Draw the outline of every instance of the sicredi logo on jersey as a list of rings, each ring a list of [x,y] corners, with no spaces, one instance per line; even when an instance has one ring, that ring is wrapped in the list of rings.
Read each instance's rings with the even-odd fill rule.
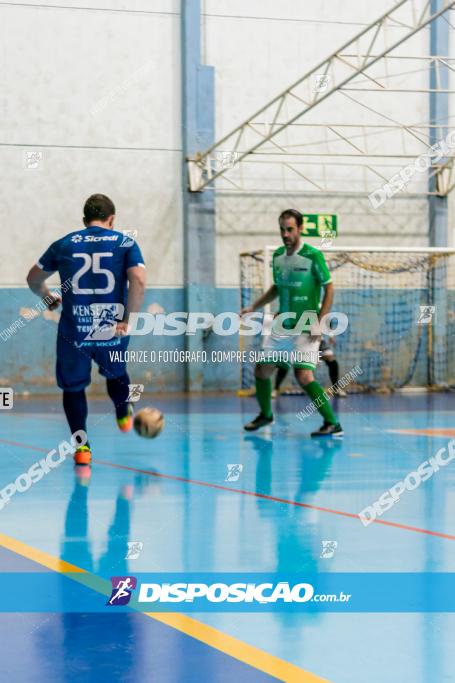
[[[119,236],[117,235],[98,236],[90,235],[85,235],[75,234],[70,240],[75,243],[80,243],[81,241],[86,242],[91,242],[112,241],[117,241]]]

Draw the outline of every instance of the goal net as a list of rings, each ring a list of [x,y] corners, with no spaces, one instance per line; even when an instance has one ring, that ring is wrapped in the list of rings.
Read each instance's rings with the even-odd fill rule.
[[[322,249],[334,283],[335,297],[332,310],[347,314],[349,322],[347,330],[336,338],[335,354],[340,366],[340,378],[357,365],[363,372],[348,386],[348,391],[386,391],[406,387],[422,387],[442,389],[455,385],[455,250],[433,248],[330,248]],[[267,247],[263,250],[240,254],[241,307],[249,306],[272,282],[272,257],[275,247]],[[243,363],[241,371],[241,393],[251,393],[254,389],[254,363]],[[254,337],[239,336],[241,351],[260,350],[263,337],[258,335]],[[323,363],[317,367],[318,380],[327,383],[327,372]]]

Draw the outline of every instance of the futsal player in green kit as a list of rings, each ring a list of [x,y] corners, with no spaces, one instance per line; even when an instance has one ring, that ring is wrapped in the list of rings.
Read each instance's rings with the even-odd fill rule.
[[[257,364],[255,370],[256,395],[261,411],[255,419],[244,426],[247,431],[254,431],[273,422],[272,401],[272,376],[276,368],[276,359],[279,354],[288,354],[294,369],[296,380],[315,404],[323,419],[323,424],[320,429],[312,433],[312,437],[334,436],[338,437],[343,436],[343,431],[322,387],[314,378],[321,336],[310,332],[298,334],[292,332],[304,311],[313,312],[320,319],[330,311],[333,299],[333,283],[323,255],[319,250],[307,244],[302,244],[301,239],[302,214],[294,209],[283,211],[279,218],[281,237],[284,245],[276,250],[273,255],[273,277],[274,283],[252,306],[242,310],[242,314],[247,314],[261,308],[279,296],[279,314],[295,314],[294,319],[283,319],[281,331],[272,330],[271,334],[265,338],[263,347],[264,361]],[[322,288],[324,292],[321,305]]]

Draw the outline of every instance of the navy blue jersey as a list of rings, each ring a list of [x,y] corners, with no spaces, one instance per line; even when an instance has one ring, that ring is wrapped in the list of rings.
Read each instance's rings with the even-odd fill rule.
[[[127,268],[145,265],[139,247],[133,239],[119,232],[96,226],[92,226],[69,234],[53,243],[38,261],[39,267],[48,272],[59,271],[62,287],[62,313],[59,325],[59,334],[79,346],[98,346],[109,345],[105,340],[112,339],[115,322],[121,320],[127,299]]]

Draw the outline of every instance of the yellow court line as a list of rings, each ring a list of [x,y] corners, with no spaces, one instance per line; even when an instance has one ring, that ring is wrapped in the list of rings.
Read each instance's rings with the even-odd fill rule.
[[[33,547],[18,540],[4,534],[0,533],[0,545],[33,561],[57,572],[63,573],[67,572],[76,573],[87,573],[85,570]]]
[[[140,612],[146,616],[182,632],[195,639],[238,660],[286,683],[329,683],[329,681],[246,643],[215,628],[183,614],[177,613]],[[69,573],[71,579],[83,584],[101,594],[109,596],[111,592],[111,586],[110,582],[83,569],[40,550],[7,535],[0,533],[0,545],[28,559],[59,573]]]
[[[304,670],[286,661],[248,644],[213,627],[185,615],[177,613],[146,613],[147,615],[192,637],[236,659],[287,683],[329,683],[327,680]]]

